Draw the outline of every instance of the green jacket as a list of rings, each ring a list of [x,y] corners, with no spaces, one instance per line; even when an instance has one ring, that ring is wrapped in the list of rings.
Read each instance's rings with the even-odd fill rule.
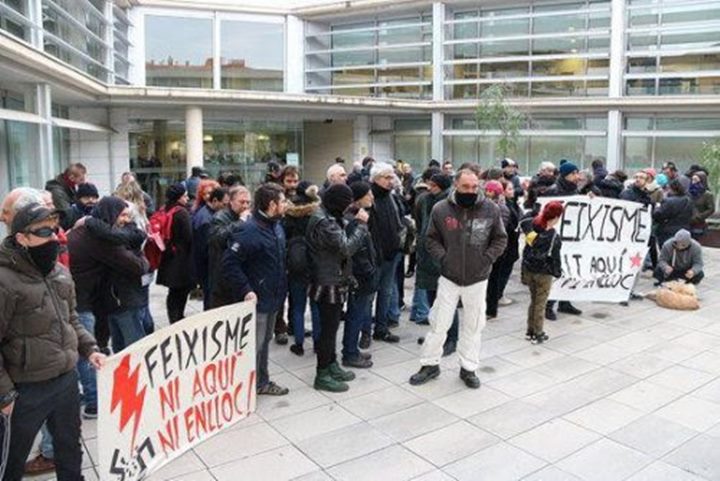
[[[693,217],[691,221],[692,226],[706,226],[706,221],[715,211],[715,200],[713,194],[706,190],[703,194],[696,198],[692,199],[694,206]]]
[[[58,264],[51,273],[44,278],[33,264],[28,254],[8,236],[0,246],[0,397],[14,390],[15,382],[38,382],[53,379],[76,368],[79,353],[86,357],[97,350],[96,340],[80,323],[76,312],[75,290],[73,281],[68,271]]]

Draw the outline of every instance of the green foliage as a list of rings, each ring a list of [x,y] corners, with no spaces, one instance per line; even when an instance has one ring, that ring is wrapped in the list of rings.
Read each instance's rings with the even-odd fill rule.
[[[700,163],[708,172],[708,186],[717,201],[720,197],[720,140],[715,141],[710,143],[706,142],[703,145],[700,156]]]
[[[507,104],[506,99],[509,92],[507,87],[501,84],[495,84],[483,92],[480,97],[480,101],[476,113],[478,129],[483,131],[498,130],[500,138],[496,145],[496,154],[502,157],[509,157],[514,153],[517,147],[519,132],[527,120],[526,114]]]

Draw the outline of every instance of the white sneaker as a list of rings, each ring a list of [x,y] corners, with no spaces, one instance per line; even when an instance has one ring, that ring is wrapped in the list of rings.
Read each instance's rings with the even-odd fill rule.
[[[507,306],[513,303],[515,301],[510,298],[504,297],[503,297],[498,301],[498,305],[503,306]]]

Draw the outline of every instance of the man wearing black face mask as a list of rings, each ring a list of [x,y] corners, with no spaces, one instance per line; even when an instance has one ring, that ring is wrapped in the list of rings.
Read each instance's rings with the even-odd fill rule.
[[[410,385],[420,385],[440,375],[439,363],[443,352],[443,346],[459,300],[463,303],[464,314],[461,318],[459,340],[457,348],[460,364],[460,377],[467,387],[476,389],[481,386],[475,371],[479,366],[480,345],[482,330],[485,324],[485,305],[487,282],[493,263],[504,251],[507,241],[507,237],[498,206],[489,200],[479,197],[479,179],[476,173],[469,169],[462,169],[456,174],[455,189],[448,198],[437,203],[432,210],[426,238],[426,247],[429,254],[439,262],[441,274],[438,282],[437,295],[430,314],[430,330],[423,345],[420,371],[410,378]]]
[[[82,451],[80,445],[80,405],[77,373],[75,369],[79,355],[88,359],[94,368],[101,368],[105,356],[100,354],[94,338],[82,325],[77,317],[74,285],[68,272],[56,263],[59,246],[57,237],[58,221],[57,213],[34,202],[19,210],[12,221],[11,233],[0,246],[0,360],[0,410],[10,425],[11,439],[1,439],[5,433],[0,433],[0,443],[9,443],[9,452],[3,480],[21,481],[27,458],[37,433],[45,421],[55,440],[55,460],[57,477],[60,481],[81,479]]]

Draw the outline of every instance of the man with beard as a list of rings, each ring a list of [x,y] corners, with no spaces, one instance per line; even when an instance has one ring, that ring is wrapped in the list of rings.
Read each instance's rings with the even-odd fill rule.
[[[512,184],[514,192],[515,200],[522,196],[524,192],[521,183],[520,178],[518,174],[518,168],[517,163],[513,160],[509,158],[506,158],[501,161],[501,166],[503,173],[503,177],[508,180]]]
[[[254,198],[254,208],[252,216],[233,233],[221,262],[218,290],[218,304],[221,306],[243,301],[256,300],[256,354],[257,384],[256,390],[258,395],[287,395],[289,390],[270,381],[268,366],[269,344],[273,334],[273,327],[277,313],[285,299],[287,284],[285,261],[286,253],[285,235],[280,222],[285,212],[286,203],[283,188],[278,184],[269,182],[262,185],[256,190]]]

